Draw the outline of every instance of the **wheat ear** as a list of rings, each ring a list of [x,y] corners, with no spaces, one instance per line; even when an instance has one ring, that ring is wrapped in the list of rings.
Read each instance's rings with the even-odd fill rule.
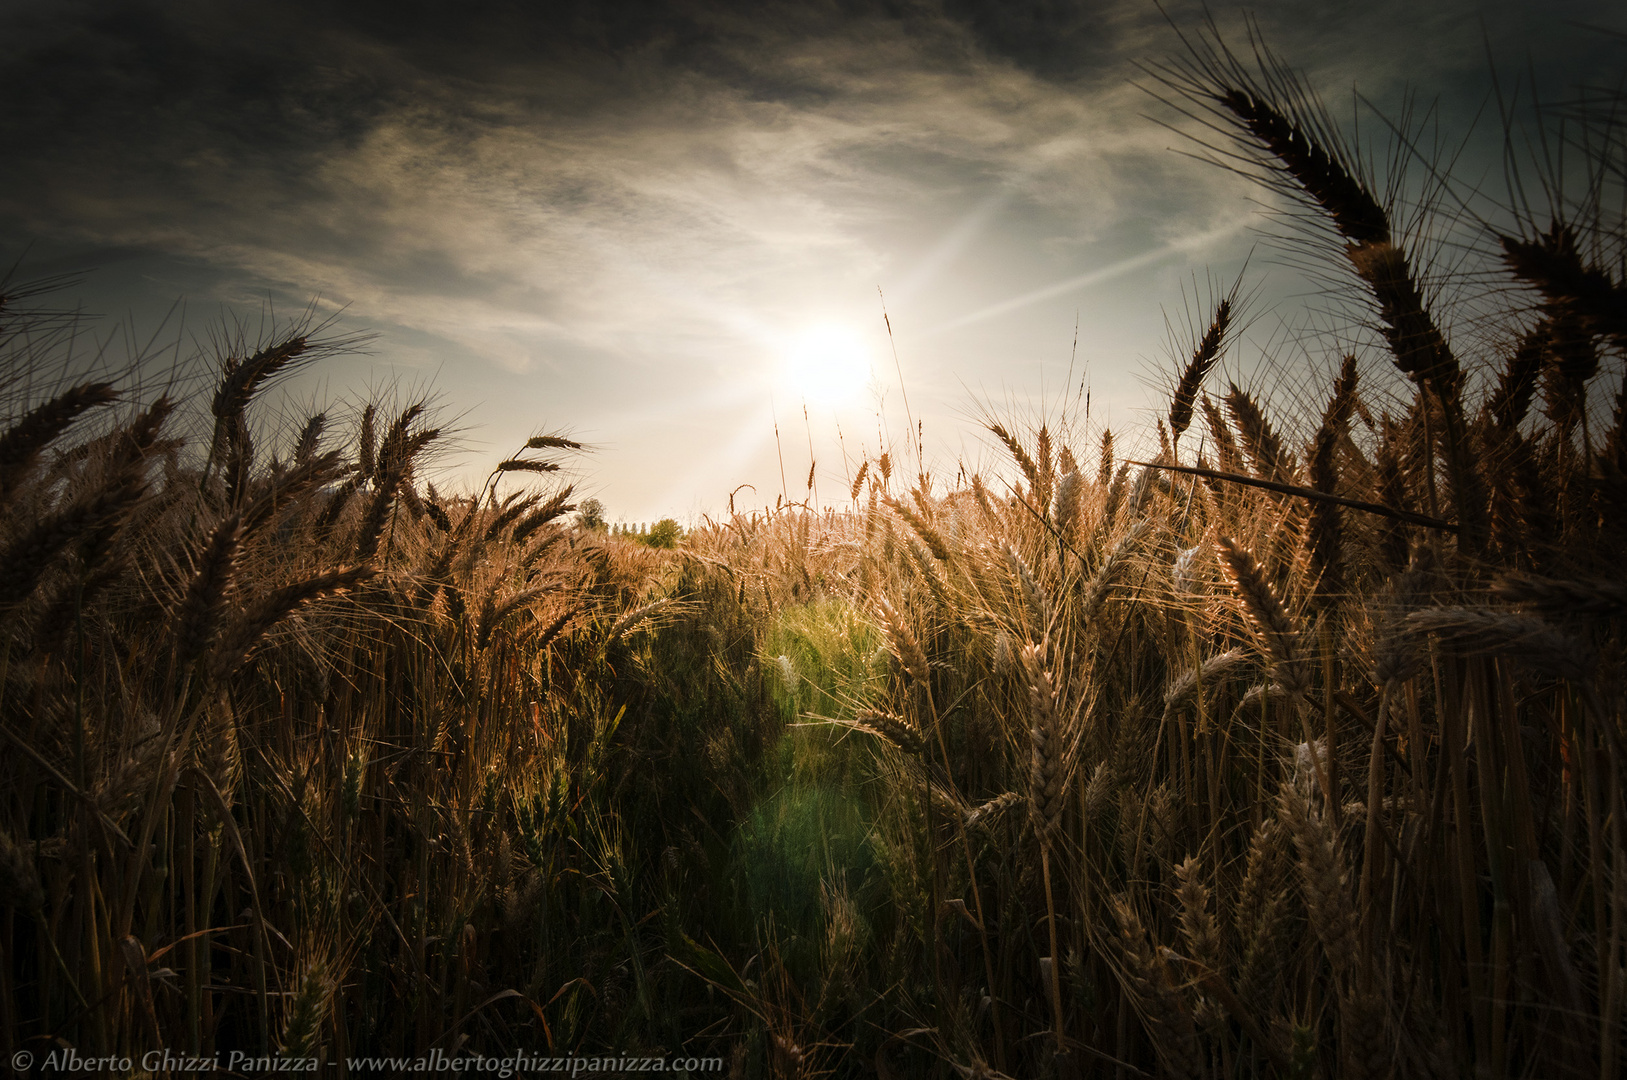
[[[1609,617],[1627,610],[1627,585],[1602,579],[1558,580],[1527,574],[1510,573],[1503,576],[1494,583],[1492,591],[1498,598],[1534,611],[1555,616]]]
[[[1016,438],[1002,425],[998,423],[988,424],[988,429],[1004,444],[1028,480],[1031,488],[1037,494],[1043,486],[1041,470]]]
[[[1233,313],[1233,298],[1227,297],[1219,301],[1209,327],[1199,341],[1176,386],[1168,415],[1171,436],[1176,442],[1192,422],[1196,395],[1204,380],[1220,358]]]
[[[316,1057],[321,1047],[321,1030],[326,1021],[329,1004],[336,987],[324,964],[314,963],[306,968],[291,999],[279,1044],[280,1053],[284,1059],[308,1059]]]
[[[1505,263],[1516,277],[1538,289],[1550,307],[1572,311],[1582,320],[1588,331],[1610,337],[1619,348],[1627,345],[1627,288],[1617,282],[1603,269],[1585,264],[1579,252],[1575,231],[1563,221],[1555,220],[1547,231],[1528,241],[1501,234],[1498,239],[1504,251]]]
[[[376,571],[368,567],[355,566],[323,573],[276,590],[259,601],[229,630],[223,633],[210,664],[218,678],[232,674],[275,627],[303,608],[320,599],[345,593],[373,577]]]
[[[1192,1018],[1172,980],[1164,956],[1150,947],[1145,929],[1132,903],[1125,896],[1114,896],[1109,903],[1119,925],[1118,952],[1125,989],[1139,1008],[1165,1076],[1186,1080],[1197,1080],[1206,1074],[1204,1059]]]
[[[1257,474],[1265,478],[1285,483],[1292,483],[1296,463],[1252,396],[1234,384],[1230,385],[1224,401]]]
[[[878,599],[877,606],[882,618],[883,627],[895,656],[908,675],[925,686],[930,682],[930,670],[926,654],[900,612],[883,596]]]
[[[1460,653],[1506,656],[1533,664],[1573,683],[1584,684],[1592,680],[1596,667],[1596,652],[1586,641],[1568,634],[1539,617],[1486,608],[1464,607],[1441,607],[1412,612],[1405,621],[1408,630],[1433,634]]]
[[[886,495],[883,500],[887,506],[902,518],[925,544],[935,558],[943,562],[948,562],[950,558],[950,549],[942,535],[929,523],[901,500]]]
[[[1191,958],[1212,971],[1220,970],[1223,948],[1219,925],[1213,912],[1209,910],[1211,895],[1209,888],[1202,883],[1202,869],[1196,857],[1190,856],[1176,867],[1177,887],[1176,896],[1181,908],[1180,922],[1183,940]]]
[[[4,505],[12,493],[38,460],[41,452],[86,411],[112,403],[118,396],[111,383],[93,382],[73,387],[34,408],[0,435],[0,506]]]
[[[874,734],[909,754],[918,755],[923,752],[925,744],[920,733],[913,724],[904,717],[878,710],[868,709],[859,711],[855,718],[855,726]]]
[[[176,617],[175,654],[177,670],[184,671],[189,664],[204,654],[219,631],[235,582],[242,535],[242,519],[240,514],[233,514],[216,525],[205,545]]]
[[[30,597],[52,564],[77,541],[96,530],[105,529],[121,519],[147,490],[145,484],[137,476],[127,475],[120,481],[42,520],[0,551],[0,609],[22,602]]]
[[[1302,697],[1310,688],[1309,662],[1299,633],[1284,607],[1265,578],[1252,554],[1231,537],[1223,536],[1218,539],[1221,561],[1249,619],[1259,633],[1273,662],[1272,676],[1276,684],[1294,697]]]

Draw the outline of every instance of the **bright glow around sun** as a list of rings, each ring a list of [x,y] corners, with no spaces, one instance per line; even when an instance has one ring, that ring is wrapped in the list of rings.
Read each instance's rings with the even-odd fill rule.
[[[809,404],[835,408],[857,404],[862,400],[872,379],[873,353],[862,335],[850,327],[835,323],[824,323],[809,327],[792,339],[783,356],[784,374],[792,389]]]

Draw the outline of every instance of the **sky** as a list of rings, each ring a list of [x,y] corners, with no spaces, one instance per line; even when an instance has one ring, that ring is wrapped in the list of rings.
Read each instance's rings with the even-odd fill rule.
[[[263,447],[294,438],[292,417],[322,407],[340,419],[369,399],[434,395],[458,444],[439,464],[443,486],[471,485],[534,432],[564,432],[590,445],[571,477],[617,521],[696,520],[787,499],[841,507],[856,463],[887,448],[907,461],[914,420],[928,467],[941,479],[995,462],[983,417],[1023,424],[1072,408],[1077,439],[1145,430],[1164,402],[1186,323],[1241,274],[1251,327],[1227,359],[1232,377],[1254,378],[1263,360],[1312,368],[1325,360],[1305,331],[1324,318],[1304,276],[1270,237],[1285,227],[1260,186],[1192,155],[1197,127],[1157,98],[1149,68],[1181,58],[1206,9],[1183,0],[841,0],[837,2],[304,2],[0,0],[0,263],[21,279],[84,270],[60,301],[102,317],[57,370],[29,373],[42,386],[122,349],[183,367],[232,326],[255,338],[311,309],[337,334],[369,334],[364,351],[329,360],[274,389],[262,407]],[[1409,100],[1479,188],[1501,183],[1494,80],[1558,99],[1581,83],[1618,85],[1627,66],[1627,18],[1607,0],[1272,2],[1247,9],[1262,39],[1318,91],[1335,117],[1380,143]],[[1233,49],[1250,48],[1244,9],[1212,7],[1213,23]]]

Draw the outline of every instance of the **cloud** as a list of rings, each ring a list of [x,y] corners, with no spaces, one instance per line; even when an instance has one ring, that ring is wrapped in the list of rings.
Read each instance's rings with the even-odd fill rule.
[[[1173,117],[1131,84],[1134,59],[1167,55],[1180,44],[1152,4],[943,0],[802,3],[470,4],[228,4],[183,1],[12,5],[0,21],[0,143],[12,151],[0,188],[0,247],[45,235],[102,251],[159,251],[215,268],[222,296],[260,287],[297,300],[318,291],[428,365],[438,352],[500,397],[536,399],[538,389],[504,393],[505,379],[545,380],[558,407],[584,415],[614,386],[652,408],[710,379],[759,386],[776,337],[815,314],[875,320],[877,284],[919,341],[949,325],[977,332],[936,337],[929,383],[947,393],[998,368],[967,352],[997,331],[1005,348],[1026,350],[1035,316],[1160,262],[1160,253],[1234,226],[1257,193],[1245,181],[1168,152],[1180,140],[1145,116]],[[1478,100],[1481,38],[1461,29],[1478,11],[1497,41],[1528,39],[1537,52],[1551,48],[1518,5],[1458,2],[1402,13],[1371,3],[1322,4],[1311,22],[1298,4],[1267,4],[1259,25],[1277,49],[1335,92],[1355,79],[1385,102],[1408,76],[1427,74],[1453,103]],[[1182,28],[1197,26],[1195,4],[1169,8]],[[1570,15],[1604,18],[1598,5],[1571,4]],[[700,393],[695,409],[737,407]],[[1229,41],[1245,41],[1236,19],[1225,24]]]
[[[617,44],[621,78],[601,84],[605,57],[587,49],[535,71],[498,70],[486,83],[415,64],[421,43],[349,42],[345,26],[314,30],[315,48],[275,73],[261,53],[212,55],[204,34],[221,28],[154,14],[155,23],[104,18],[10,69],[15,80],[45,77],[52,55],[98,58],[98,98],[148,110],[163,99],[175,120],[135,137],[119,114],[61,141],[44,132],[68,122],[61,108],[20,121],[12,135],[34,150],[35,182],[11,184],[2,204],[22,229],[65,229],[99,241],[178,250],[294,287],[321,288],[355,304],[358,314],[445,334],[453,327],[579,335],[579,344],[610,348],[609,334],[721,317],[707,309],[756,304],[764,279],[780,278],[795,292],[812,276],[874,277],[889,260],[879,243],[901,207],[962,199],[991,178],[1019,189],[1015,197],[1077,223],[1060,231],[1083,235],[1111,216],[1109,182],[1078,184],[1080,173],[1124,149],[1127,135],[1074,97],[1017,67],[966,52],[957,63],[934,67],[920,51],[921,33],[898,22],[860,20],[827,37],[741,40],[726,17],[710,36],[674,19],[664,32],[597,26],[578,36]],[[624,287],[636,289],[641,315],[631,316]],[[234,84],[222,67],[240,69],[249,89]],[[790,90],[767,93],[773,71]],[[497,316],[504,309],[534,313],[521,320]],[[150,58],[144,68],[119,43]]]

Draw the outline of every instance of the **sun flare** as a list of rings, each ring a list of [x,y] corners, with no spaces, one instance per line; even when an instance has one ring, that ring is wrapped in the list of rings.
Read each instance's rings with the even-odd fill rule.
[[[835,408],[858,403],[863,397],[872,378],[873,352],[862,335],[850,327],[834,323],[824,323],[808,327],[791,339],[783,354],[783,374],[791,388],[809,404]]]

